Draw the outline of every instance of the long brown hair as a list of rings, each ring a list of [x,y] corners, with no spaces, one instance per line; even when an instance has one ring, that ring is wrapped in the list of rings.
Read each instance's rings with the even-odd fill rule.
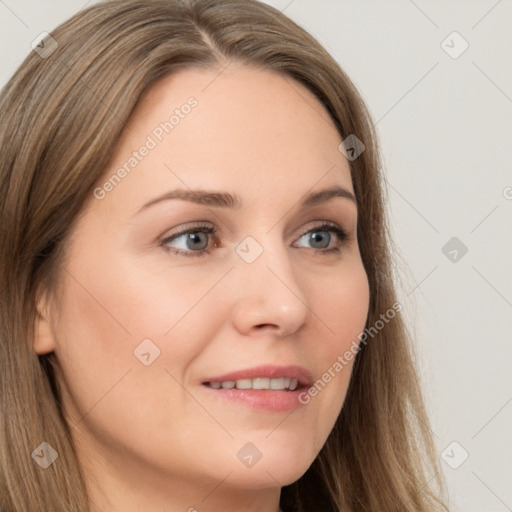
[[[397,301],[385,207],[385,192],[376,133],[363,100],[343,70],[312,36],[276,9],[255,0],[111,0],[85,9],[54,30],[40,52],[31,51],[0,94],[0,205],[1,314],[0,327],[0,384],[0,506],[7,512],[88,511],[88,497],[68,426],[64,420],[52,368],[54,354],[36,355],[32,347],[38,292],[56,293],[65,256],[66,239],[109,160],[125,124],[140,98],[157,79],[185,68],[200,67],[219,70],[235,61],[280,72],[287,79],[295,79],[313,92],[329,114],[343,139],[352,134],[365,143],[365,151],[349,164],[359,213],[358,242],[370,285],[370,307],[366,325],[370,329]],[[440,470],[419,383],[414,355],[402,316],[398,313],[357,352],[347,396],[334,428],[321,452],[299,481],[283,488],[280,501],[284,510],[308,512],[419,511],[447,510],[441,499],[445,486]],[[45,470],[35,463],[31,455],[45,441],[57,451],[59,459]]]

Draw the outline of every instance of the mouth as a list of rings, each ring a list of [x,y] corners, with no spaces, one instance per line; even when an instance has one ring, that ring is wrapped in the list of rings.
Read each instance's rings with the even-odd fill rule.
[[[312,385],[313,381],[311,374],[303,368],[298,366],[285,366],[266,365],[230,373],[221,376],[204,379],[200,384],[216,397],[225,399],[233,403],[261,411],[276,413],[289,411],[305,405],[300,399],[301,394]]]
[[[216,389],[231,389],[235,388],[241,390],[247,390],[251,389],[256,390],[291,391],[299,389],[299,381],[295,378],[272,378],[259,377],[251,379],[249,378],[245,379],[218,381],[204,382],[203,385]]]

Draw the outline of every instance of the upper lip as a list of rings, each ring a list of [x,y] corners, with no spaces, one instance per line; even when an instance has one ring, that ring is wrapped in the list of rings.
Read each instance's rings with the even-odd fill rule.
[[[260,377],[273,379],[282,378],[297,379],[299,386],[311,386],[314,381],[310,372],[304,368],[296,365],[279,366],[277,365],[261,365],[259,366],[228,373],[220,376],[214,376],[203,380],[202,383],[211,382],[217,382],[234,381],[244,379],[251,379]]]

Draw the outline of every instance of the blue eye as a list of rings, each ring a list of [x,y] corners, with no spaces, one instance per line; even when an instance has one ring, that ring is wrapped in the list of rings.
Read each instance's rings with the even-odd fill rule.
[[[308,236],[307,241],[313,244],[313,248],[318,249],[325,249],[320,252],[326,252],[339,251],[340,247],[339,244],[332,248],[329,247],[332,238],[332,233],[335,233],[340,241],[344,241],[346,238],[346,234],[342,229],[337,226],[328,224],[324,224],[322,225],[311,229],[301,236],[301,239]]]
[[[210,250],[207,249],[209,241],[209,235],[213,234],[217,232],[217,228],[207,225],[197,225],[172,235],[162,240],[161,244],[166,251],[185,256],[203,256],[209,254]],[[341,247],[348,237],[345,231],[335,224],[323,223],[323,224],[310,229],[301,236],[298,240],[308,237],[306,241],[312,245],[311,249],[319,249],[316,252],[323,254],[328,253],[336,253],[340,251]],[[333,247],[329,247],[333,237],[333,233],[339,242]],[[171,242],[179,241],[181,238],[180,247],[170,246]]]
[[[208,245],[209,239],[208,235],[213,234],[217,231],[216,228],[206,225],[198,225],[191,228],[179,232],[163,240],[162,241],[162,245],[168,250],[176,254],[187,256],[200,256],[205,255],[209,252],[205,249]],[[186,246],[184,247],[173,248],[168,246],[169,242],[175,241],[183,238],[182,246]]]

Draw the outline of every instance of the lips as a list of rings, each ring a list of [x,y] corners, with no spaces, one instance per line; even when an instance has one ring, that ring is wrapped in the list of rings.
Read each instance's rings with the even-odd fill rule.
[[[236,406],[248,407],[259,412],[273,413],[289,412],[305,405],[298,397],[304,390],[312,385],[313,379],[310,373],[301,366],[286,366],[264,365],[243,370],[206,378],[201,383],[209,396],[222,399]]]

